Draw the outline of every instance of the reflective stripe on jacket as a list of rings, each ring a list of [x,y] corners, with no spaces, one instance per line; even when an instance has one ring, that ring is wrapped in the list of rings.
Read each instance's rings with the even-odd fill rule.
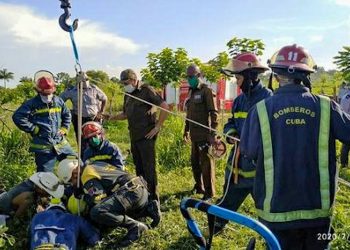
[[[63,248],[64,249],[75,250],[77,247],[77,241],[80,237],[90,246],[94,246],[100,238],[97,230],[83,218],[66,212],[59,208],[53,208],[36,214],[33,218],[30,226],[31,244],[31,249],[46,249],[40,247],[55,245]]]
[[[99,161],[105,162],[118,168],[122,170],[124,170],[124,162],[123,157],[119,148],[113,143],[106,139],[104,139],[100,146],[96,148],[89,146],[85,151],[83,155],[83,162],[87,165]]]
[[[251,91],[250,97],[243,93],[238,96],[234,101],[232,108],[232,116],[224,126],[224,133],[228,135],[237,135],[240,137],[243,126],[249,110],[257,103],[262,100],[271,96],[272,96],[272,92],[268,89],[264,87],[260,81]],[[238,174],[238,185],[243,187],[252,186],[254,181],[253,179],[255,175],[255,166],[252,161],[246,158],[241,154],[238,159],[238,169],[232,174]],[[226,167],[226,172],[230,172],[232,168],[232,164],[234,149],[233,147],[229,155]]]
[[[260,219],[271,228],[278,230],[320,226],[329,224],[329,218],[334,198],[336,163],[335,138],[346,144],[350,144],[350,116],[343,112],[338,104],[326,98],[311,94],[308,89],[301,85],[291,84],[280,88],[275,92],[273,97],[266,99],[258,104],[249,113],[242,132],[240,147],[241,151],[246,157],[257,162],[254,190],[254,198]]]
[[[12,117],[14,122],[18,128],[32,135],[32,142],[29,150],[35,152],[51,151],[54,147],[58,153],[65,150],[65,146],[69,145],[65,138],[59,133],[60,129],[65,131],[69,130],[71,119],[71,115],[69,110],[61,98],[54,96],[52,103],[48,104],[43,103],[39,95],[29,100],[20,106],[15,112]]]

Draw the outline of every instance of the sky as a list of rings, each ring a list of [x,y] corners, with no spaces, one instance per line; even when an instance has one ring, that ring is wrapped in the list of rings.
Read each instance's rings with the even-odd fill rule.
[[[333,58],[343,46],[350,45],[350,0],[291,0],[287,1],[271,0],[260,1],[254,0],[129,0],[71,0],[72,14],[69,24],[74,18],[79,18],[79,27],[74,34],[83,70],[103,70],[111,76],[118,76],[124,68],[133,68],[138,72],[147,65],[147,55],[151,52],[159,53],[165,46],[174,49],[181,47],[186,49],[190,58],[195,57],[207,62],[219,53],[226,50],[226,44],[232,37],[262,39],[266,46],[262,61],[266,62],[273,53],[283,46],[295,43],[304,47],[309,51],[318,65],[330,69],[334,69]],[[7,86],[14,87],[22,76],[32,77],[37,70],[46,69],[54,73],[65,72],[74,75],[74,57],[68,33],[62,30],[58,24],[58,18],[63,13],[59,0],[0,0],[0,69],[5,68],[14,73],[15,79]]]

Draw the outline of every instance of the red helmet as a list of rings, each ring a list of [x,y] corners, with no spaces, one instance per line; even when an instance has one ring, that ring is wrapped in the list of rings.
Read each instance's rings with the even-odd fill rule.
[[[252,53],[248,52],[244,52],[244,53],[239,54],[231,60],[230,61],[228,65],[222,70],[229,75],[236,74],[238,74],[245,70],[250,69],[255,69],[262,72],[263,72],[269,69],[266,66],[262,65],[260,61],[256,55]]]
[[[314,72],[317,67],[313,59],[309,53],[302,47],[295,44],[291,45],[285,46],[276,52],[269,61],[269,67],[274,68],[288,69],[292,73],[295,69],[311,73]]]
[[[45,77],[41,77],[36,83],[36,90],[41,93],[49,95],[55,92],[56,88],[55,84],[52,80],[52,79]]]
[[[95,136],[96,135],[102,134],[103,130],[102,125],[96,122],[92,121],[88,122],[86,122],[82,127],[82,135],[84,139],[87,139]]]
[[[44,70],[39,70],[41,71],[36,72],[34,76],[34,80],[36,85],[35,87],[38,92],[44,94],[49,95],[55,92],[56,89],[54,77],[52,73],[48,71]]]

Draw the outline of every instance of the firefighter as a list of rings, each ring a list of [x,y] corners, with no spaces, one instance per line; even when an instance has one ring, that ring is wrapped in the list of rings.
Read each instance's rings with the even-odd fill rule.
[[[82,135],[84,139],[88,142],[88,148],[84,151],[82,159],[85,165],[94,163],[99,162],[105,162],[118,168],[124,170],[124,162],[123,157],[119,148],[115,144],[110,142],[109,140],[105,138],[103,129],[102,125],[96,122],[91,121],[86,123],[82,125]]]
[[[156,115],[156,109],[150,105],[142,102],[129,96],[125,95],[124,100],[123,111],[115,116],[111,117],[112,120],[128,120],[131,144],[131,150],[133,158],[133,161],[136,167],[136,174],[143,177],[147,181],[152,198],[159,201],[158,184],[156,169],[156,163],[155,146],[156,138],[168,114],[163,110],[160,111],[158,121]],[[120,73],[120,80],[124,87],[125,92],[131,95],[149,102],[164,109],[168,110],[169,108],[167,104],[153,88],[137,79],[136,73],[131,69],[126,69]]]
[[[320,235],[329,235],[331,214],[335,196],[336,174],[336,156],[335,139],[350,145],[350,118],[340,107],[337,103],[324,96],[315,95],[310,92],[310,74],[315,71],[313,59],[305,49],[294,44],[282,48],[274,54],[270,61],[270,66],[280,87],[275,91],[273,96],[260,102],[249,112],[242,131],[240,144],[241,154],[256,162],[256,173],[254,187],[254,198],[259,218],[275,235],[279,241],[282,249],[326,249],[330,237],[320,237]]]
[[[215,163],[213,158],[208,155],[208,151],[210,147],[219,143],[218,139],[215,132],[186,121],[184,132],[184,139],[186,142],[191,141],[191,160],[192,170],[195,182],[194,187],[192,191],[203,195],[202,199],[207,201],[211,199],[215,196]],[[189,97],[186,104],[187,108],[187,113],[186,117],[211,128],[216,130],[218,125],[218,113],[215,100],[215,95],[205,82],[198,66],[192,63],[187,69],[187,76],[190,87]]]
[[[34,174],[28,179],[17,185],[8,191],[0,194],[0,213],[8,215],[19,217],[25,215],[25,213],[33,204],[37,205],[41,205],[41,200],[46,200],[50,195],[56,198],[62,198],[64,191],[63,185],[60,185],[57,177],[52,173],[39,172]]]
[[[235,76],[237,86],[243,91],[234,101],[232,108],[232,116],[224,126],[224,133],[229,136],[239,138],[241,134],[244,122],[247,116],[248,112],[255,104],[261,100],[271,96],[272,92],[266,88],[264,86],[259,78],[259,75],[269,69],[260,63],[259,59],[254,53],[245,52],[235,56],[223,71],[229,76]],[[255,166],[253,162],[242,155],[236,153],[235,159],[233,159],[235,149],[233,146],[228,159],[225,174],[224,194],[227,194],[220,199],[220,206],[233,211],[237,211],[248,195],[253,193],[253,185],[255,173]],[[214,234],[222,230],[227,221],[221,220],[218,219]],[[234,144],[233,140],[227,137],[227,143]]]
[[[32,136],[32,141],[29,150],[35,153],[35,160],[37,167],[37,172],[51,172],[53,171],[56,160],[61,160],[65,158],[69,155],[75,156],[75,153],[66,139],[71,120],[71,115],[69,110],[61,98],[54,95],[56,88],[54,78],[51,72],[45,71],[40,71],[35,74],[35,88],[38,94],[38,95],[22,104],[14,113],[12,119],[18,128],[28,133]]]
[[[99,232],[88,222],[84,218],[68,213],[65,206],[63,204],[59,199],[51,199],[51,202],[45,210],[36,214],[32,220],[29,229],[29,233],[31,237],[30,242],[30,249],[33,250],[64,249],[75,250],[78,246],[78,238],[83,240],[91,247],[95,245],[100,239]]]
[[[161,219],[161,215],[159,207],[159,203],[155,200],[150,200],[146,182],[141,176],[135,177],[122,170],[109,165],[105,163],[105,165],[89,165],[85,167],[81,174],[81,182],[84,192],[84,198],[90,209],[90,218],[96,223],[102,226],[111,228],[120,227],[126,228],[128,232],[119,243],[117,247],[125,247],[138,240],[144,231],[148,230],[148,226],[140,221],[136,220],[137,216],[141,214],[151,217],[153,221],[150,226],[154,227],[158,225]],[[58,170],[58,178],[65,183],[70,183],[76,187],[78,182],[78,177],[79,169],[77,160],[66,159],[59,163]]]

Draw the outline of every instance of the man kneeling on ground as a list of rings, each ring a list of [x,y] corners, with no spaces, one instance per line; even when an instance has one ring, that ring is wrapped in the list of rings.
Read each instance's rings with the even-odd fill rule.
[[[122,227],[127,228],[128,232],[119,243],[117,247],[125,247],[138,240],[143,232],[149,228],[147,225],[132,218],[140,218],[142,215],[151,217],[153,220],[150,226],[154,227],[159,224],[161,215],[159,207],[159,203],[155,200],[149,201],[149,193],[147,189],[147,184],[142,177],[135,177],[124,171],[108,164],[100,162],[100,164],[89,165],[84,168],[81,173],[81,182],[84,192],[84,199],[90,207],[90,218],[97,224],[113,228],[118,227]],[[78,183],[78,173],[79,175],[78,160],[66,159],[59,163],[58,170],[58,177],[65,183],[70,183],[76,187]]]
[[[64,192],[64,188],[63,185],[59,185],[59,180],[53,173],[49,172],[37,172],[28,179],[17,185],[11,189],[7,192],[0,194],[0,214],[13,215],[17,217],[23,216],[27,212],[30,207],[42,199],[47,199],[50,195],[56,198],[61,198]]]

